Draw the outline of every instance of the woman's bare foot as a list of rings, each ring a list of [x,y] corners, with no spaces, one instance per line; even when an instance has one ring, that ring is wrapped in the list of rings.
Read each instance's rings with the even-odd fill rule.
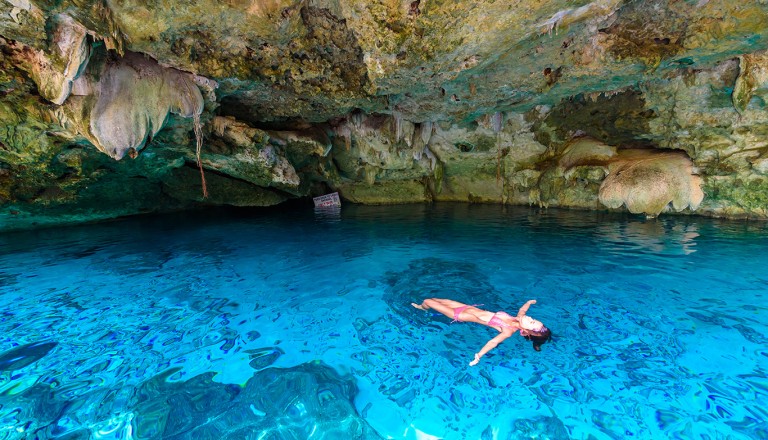
[[[415,303],[411,303],[412,306],[418,309],[422,310],[426,310],[426,308],[424,308],[424,307],[420,305]]]

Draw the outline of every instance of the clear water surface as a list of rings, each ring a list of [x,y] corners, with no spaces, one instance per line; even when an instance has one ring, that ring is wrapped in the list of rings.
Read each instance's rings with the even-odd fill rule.
[[[339,213],[294,211],[175,215],[0,235],[0,439],[33,438],[92,439],[341,439],[356,438],[435,439],[586,439],[663,438],[768,439],[768,302],[768,241],[765,224],[670,216],[654,220],[597,213],[451,204],[430,206],[346,207]],[[409,303],[428,297],[444,297],[512,313],[529,298],[539,300],[528,313],[548,324],[555,338],[539,352],[515,334],[473,368],[467,362],[496,331],[476,324],[450,324],[449,318],[413,309]]]

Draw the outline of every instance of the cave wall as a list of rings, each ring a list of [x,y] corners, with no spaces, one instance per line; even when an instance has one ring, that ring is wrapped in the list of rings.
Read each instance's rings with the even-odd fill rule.
[[[161,7],[133,1],[78,0],[60,1],[5,0],[0,3],[0,229],[89,221],[125,215],[218,205],[265,206],[337,190],[346,201],[373,204],[453,201],[628,211],[651,216],[674,212],[738,218],[768,219],[768,151],[765,144],[768,71],[768,4],[743,1],[556,1],[539,4],[496,2],[364,1],[169,1]]]

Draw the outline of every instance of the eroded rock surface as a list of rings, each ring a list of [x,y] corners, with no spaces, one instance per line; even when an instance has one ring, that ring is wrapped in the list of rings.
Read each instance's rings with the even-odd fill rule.
[[[632,213],[643,213],[652,217],[656,216],[669,206],[678,211],[688,208],[695,211],[699,206],[704,196],[701,187],[701,178],[694,173],[692,162],[684,152],[650,152],[646,150],[625,150],[620,156],[608,163],[609,173],[600,186],[599,201],[610,208],[617,208],[623,205]]]
[[[668,211],[730,217],[768,218],[768,158],[765,98],[768,87],[768,5],[758,2],[713,0],[696,2],[599,0],[573,3],[563,0],[542,3],[378,1],[171,2],[159,9],[137,2],[7,0],[0,7],[0,221],[5,228],[83,221],[129,214],[221,204],[264,206],[338,190],[347,201],[366,203],[454,201],[629,210],[650,215]],[[627,164],[628,151],[640,149],[653,155],[654,170]],[[640,177],[619,181],[641,171],[664,174],[668,189],[651,188]],[[575,145],[587,137],[604,146],[597,150]]]
[[[35,384],[19,392],[16,397],[26,410],[15,413],[15,423],[25,423],[28,436],[49,437],[87,438],[108,431],[116,435],[126,435],[144,439],[189,439],[212,438],[275,439],[291,438],[348,439],[368,440],[381,438],[357,412],[353,404],[358,391],[353,377],[340,375],[326,364],[315,362],[288,368],[267,367],[256,372],[243,384],[223,384],[213,380],[215,373],[204,373],[183,381],[169,379],[179,369],[170,369],[135,386],[118,389],[96,389],[79,393],[78,398],[85,404],[73,406],[66,391],[58,392],[46,384]],[[26,357],[10,366],[21,369],[23,362],[33,362],[52,349],[45,344],[30,344],[17,350]]]

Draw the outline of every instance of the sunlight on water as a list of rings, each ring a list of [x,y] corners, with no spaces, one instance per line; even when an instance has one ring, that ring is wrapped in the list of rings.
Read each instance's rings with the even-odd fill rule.
[[[768,439],[768,348],[766,224],[668,216],[653,220],[609,214],[456,204],[430,206],[346,207],[340,211],[218,213],[155,217],[77,227],[0,235],[0,439],[33,438],[149,439],[291,438],[506,439],[529,438],[713,438]],[[442,297],[513,313],[529,298],[539,300],[529,313],[552,328],[555,338],[538,353],[519,335],[507,340],[473,368],[467,362],[496,331],[412,308],[409,303],[429,297]]]

